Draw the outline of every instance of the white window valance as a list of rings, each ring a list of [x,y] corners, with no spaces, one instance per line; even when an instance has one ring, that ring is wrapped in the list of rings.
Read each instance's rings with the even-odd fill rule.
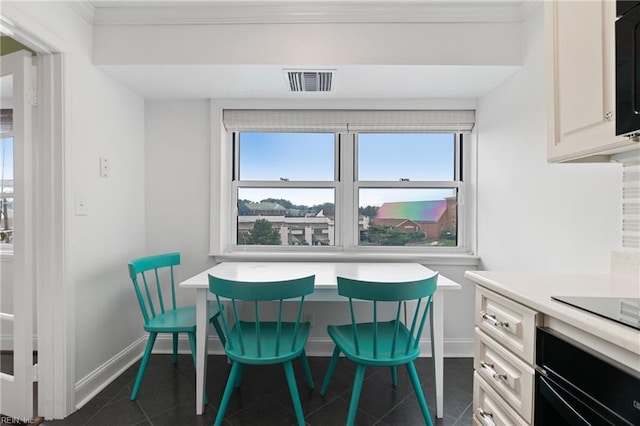
[[[427,132],[452,133],[471,133],[475,123],[475,110],[318,110],[306,109],[290,110],[262,109],[228,109],[223,111],[223,123],[227,131],[330,132]]]

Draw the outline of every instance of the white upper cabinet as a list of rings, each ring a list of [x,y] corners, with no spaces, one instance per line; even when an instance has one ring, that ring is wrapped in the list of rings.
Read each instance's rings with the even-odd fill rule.
[[[549,162],[576,161],[607,161],[611,154],[638,148],[638,143],[622,136],[615,136],[615,12],[616,4],[614,0],[578,1],[556,0],[545,2],[545,31],[547,54],[548,124],[548,143],[547,156]]]

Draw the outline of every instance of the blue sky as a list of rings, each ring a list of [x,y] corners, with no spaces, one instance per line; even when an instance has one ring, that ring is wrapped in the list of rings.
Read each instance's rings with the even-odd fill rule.
[[[332,181],[334,174],[334,133],[241,133],[240,146],[240,180],[278,180],[282,177],[291,180]],[[372,134],[359,134],[358,159],[359,180],[397,181],[401,178],[415,180],[453,181],[454,165],[454,136],[450,134]],[[417,189],[395,190],[383,190],[367,189],[360,192],[360,206],[379,205],[385,202],[400,201],[414,201],[438,199],[453,195],[453,190],[423,190]],[[253,189],[245,188],[239,196],[254,201],[266,198],[285,198],[296,204],[312,205],[333,201],[333,191],[328,189],[278,190]]]
[[[4,177],[4,179],[13,179],[13,137],[4,137],[0,139],[0,178]]]

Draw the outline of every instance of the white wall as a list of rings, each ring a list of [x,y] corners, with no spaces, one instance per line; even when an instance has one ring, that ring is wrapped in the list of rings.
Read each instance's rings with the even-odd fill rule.
[[[139,65],[171,64],[188,65],[221,64],[261,65],[272,64],[313,65],[519,65],[517,30],[519,23],[466,23],[344,23],[180,25],[97,25],[94,32],[96,53],[94,58],[97,65]]]
[[[181,266],[175,270],[177,281],[185,279],[215,264],[214,260],[209,257],[210,183],[210,116],[208,99],[188,101],[147,101],[145,118],[146,138],[145,156],[146,160],[145,185],[146,191],[145,217],[147,249],[148,253],[181,252]],[[178,290],[178,297],[181,303],[195,303],[194,292]]]
[[[209,101],[195,100],[190,101],[176,100],[154,101],[146,100],[146,157],[147,161],[146,184],[146,213],[147,251],[152,252],[180,251],[182,255],[182,265],[176,272],[178,279],[187,278],[213,265],[214,260],[208,256],[209,246],[209,200],[210,146],[211,134]],[[473,307],[474,287],[462,277],[466,267],[432,264],[429,267],[456,281],[464,283],[462,290],[449,292],[445,298],[445,355],[450,356],[471,356],[473,332]],[[305,310],[314,313],[315,326],[310,337],[308,354],[329,356],[333,347],[326,333],[326,325],[343,317],[348,320],[346,306],[340,303],[328,305],[324,302],[309,302]],[[193,302],[193,292],[179,292],[179,299],[184,303]],[[210,345],[212,351],[221,351],[218,345]]]
[[[96,372],[113,360],[126,348],[143,336],[141,317],[127,272],[127,261],[143,252],[145,247],[144,204],[144,100],[92,66],[92,27],[64,2],[3,2],[1,14],[65,54],[65,193],[65,282],[70,296],[64,309],[68,310],[74,329],[59,331],[69,345],[67,356],[75,359],[75,369],[63,373],[76,378],[77,399],[86,398],[104,384],[104,377],[96,376]],[[76,194],[84,194],[88,203],[88,215],[79,217],[74,214],[74,199]],[[109,158],[112,173],[108,179],[99,177],[99,157]]]
[[[538,7],[535,12],[523,25],[523,67],[514,76],[481,99],[478,105],[477,123],[478,141],[477,191],[478,205],[478,252],[484,269],[499,269],[529,271],[576,271],[608,273],[610,252],[621,246],[622,200],[622,166],[618,164],[546,164],[545,55],[543,44],[543,24],[542,7]]]

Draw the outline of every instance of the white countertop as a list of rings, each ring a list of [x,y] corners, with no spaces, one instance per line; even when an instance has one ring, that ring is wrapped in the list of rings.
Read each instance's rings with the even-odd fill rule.
[[[634,286],[613,284],[608,275],[530,273],[499,271],[466,271],[465,277],[485,287],[546,315],[589,333],[603,340],[640,356],[640,331],[635,329],[553,300],[550,296],[590,296],[613,297],[640,297],[640,287]]]

